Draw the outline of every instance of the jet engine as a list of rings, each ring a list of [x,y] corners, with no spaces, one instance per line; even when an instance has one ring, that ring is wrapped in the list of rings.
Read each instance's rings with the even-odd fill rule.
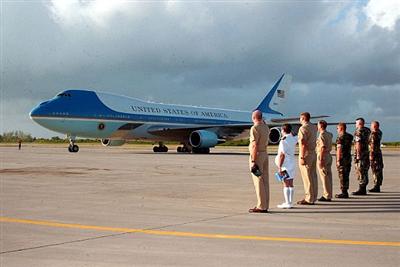
[[[218,137],[214,132],[203,130],[196,130],[198,131],[194,131],[190,134],[189,141],[191,146],[195,148],[208,148],[213,147],[219,143]]]
[[[281,138],[281,131],[280,127],[274,127],[270,129],[269,139],[269,143],[272,144],[278,144]]]
[[[127,141],[123,140],[119,140],[105,139],[101,139],[101,141],[102,145],[107,147],[108,146],[120,146],[122,145]]]

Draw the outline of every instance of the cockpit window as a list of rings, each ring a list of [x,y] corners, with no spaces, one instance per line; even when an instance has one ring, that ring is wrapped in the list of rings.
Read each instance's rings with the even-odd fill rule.
[[[71,94],[69,93],[61,93],[56,96],[58,97],[71,97]]]

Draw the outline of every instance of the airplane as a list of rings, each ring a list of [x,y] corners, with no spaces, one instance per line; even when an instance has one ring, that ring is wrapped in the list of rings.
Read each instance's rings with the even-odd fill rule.
[[[51,99],[41,103],[30,112],[30,118],[41,126],[59,133],[66,134],[70,142],[68,152],[79,152],[79,147],[75,143],[77,137],[95,138],[100,139],[102,144],[107,147],[123,145],[127,140],[147,140],[160,143],[152,148],[154,152],[168,152],[168,147],[162,143],[166,141],[176,141],[183,144],[177,148],[177,152],[186,153],[197,153],[208,154],[213,147],[229,140],[243,139],[252,125],[251,116],[252,111],[243,111],[190,106],[154,103],[130,97],[101,92],[97,92],[89,90],[72,89],[61,92]],[[291,81],[290,75],[283,74],[269,91],[265,97],[255,109],[262,111],[265,121],[271,127],[269,138],[270,143],[275,144],[279,142],[281,137],[280,126],[286,122],[298,121],[298,118],[282,118],[283,114],[276,109],[286,97]]]

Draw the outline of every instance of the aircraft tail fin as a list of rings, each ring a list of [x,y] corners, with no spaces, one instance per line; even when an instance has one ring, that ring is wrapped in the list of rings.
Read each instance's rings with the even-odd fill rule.
[[[277,111],[277,110],[282,103],[287,97],[287,93],[290,86],[292,77],[289,75],[285,74],[284,73],[274,85],[263,100],[261,102],[255,110],[259,110],[263,113],[283,115],[281,112]]]

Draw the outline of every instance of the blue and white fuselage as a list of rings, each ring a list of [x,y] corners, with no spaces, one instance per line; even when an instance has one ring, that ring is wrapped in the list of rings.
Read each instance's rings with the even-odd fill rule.
[[[75,137],[100,138],[104,145],[122,145],[126,140],[139,139],[158,141],[177,141],[182,143],[185,151],[207,151],[219,143],[236,138],[252,125],[250,111],[241,111],[190,106],[162,104],[143,101],[135,98],[87,90],[67,90],[60,93],[55,97],[40,104],[30,112],[30,116],[35,122],[48,129],[68,135],[73,143]],[[266,118],[281,117],[280,113],[270,108],[271,100],[285,97],[285,90],[291,81],[283,82],[285,75],[282,76],[270,91],[257,108],[261,110]],[[70,147],[71,153],[75,151]]]

